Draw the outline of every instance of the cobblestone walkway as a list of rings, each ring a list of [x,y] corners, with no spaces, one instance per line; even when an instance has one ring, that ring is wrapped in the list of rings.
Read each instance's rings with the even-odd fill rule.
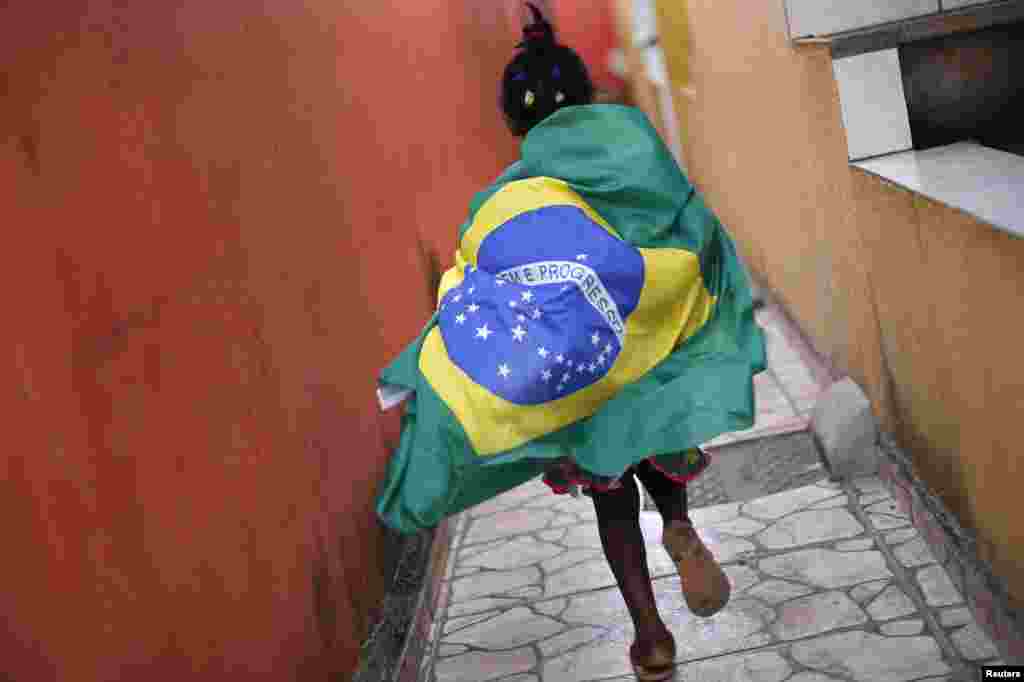
[[[997,652],[972,620],[960,596],[921,539],[877,479],[868,478],[841,485],[827,481],[747,502],[694,509],[693,518],[707,544],[722,562],[734,586],[733,599],[722,613],[705,620],[687,611],[672,564],[660,546],[660,517],[643,511],[643,525],[660,608],[679,645],[676,681],[823,682],[838,680],[877,682],[977,679],[973,665],[994,660]],[[425,663],[420,682],[558,682],[632,679],[626,654],[633,635],[627,612],[602,555],[590,499],[554,496],[537,480],[463,514],[456,528],[444,591],[443,617],[435,624],[433,653]]]

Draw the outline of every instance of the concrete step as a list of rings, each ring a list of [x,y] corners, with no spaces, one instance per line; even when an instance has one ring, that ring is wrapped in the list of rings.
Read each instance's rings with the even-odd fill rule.
[[[706,471],[687,485],[688,503],[691,509],[733,502],[741,502],[804,486],[825,479],[827,475],[813,437],[809,431],[793,433],[734,443],[708,449],[712,462]],[[645,491],[644,509],[656,512],[653,501]]]

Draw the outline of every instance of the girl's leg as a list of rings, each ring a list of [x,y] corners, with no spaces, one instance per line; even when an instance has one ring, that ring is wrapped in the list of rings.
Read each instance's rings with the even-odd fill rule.
[[[655,642],[669,639],[671,635],[658,612],[646,558],[644,540],[639,522],[640,505],[638,498],[638,490],[632,471],[627,471],[621,480],[621,488],[603,492],[593,492],[592,497],[597,516],[600,537],[604,553],[618,584],[634,624],[637,636],[637,653],[642,656],[647,655]]]
[[[648,462],[644,461],[636,466],[636,474],[651,495],[663,519],[663,545],[677,566],[684,597],[692,612],[699,616],[708,617],[720,611],[728,602],[731,590],[729,580],[712,554],[703,543],[689,519],[687,508],[686,486],[673,481]]]
[[[674,482],[655,468],[650,462],[644,460],[635,467],[636,475],[652,497],[666,527],[673,521],[689,522],[686,485]]]

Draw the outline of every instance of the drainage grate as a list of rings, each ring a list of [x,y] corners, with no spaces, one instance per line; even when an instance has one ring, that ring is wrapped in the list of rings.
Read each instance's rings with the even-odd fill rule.
[[[414,535],[404,536],[388,530],[387,565],[393,576],[385,597],[381,617],[372,627],[370,634],[362,645],[359,668],[352,678],[352,682],[390,682],[395,675],[407,634],[410,628],[425,575],[434,536],[431,530]]]

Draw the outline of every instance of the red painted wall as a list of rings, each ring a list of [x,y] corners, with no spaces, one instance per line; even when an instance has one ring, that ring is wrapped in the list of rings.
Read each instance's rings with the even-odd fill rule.
[[[596,88],[614,94],[622,93],[625,89],[625,82],[611,71],[609,64],[611,53],[618,45],[611,0],[550,0],[552,14],[555,19],[559,40],[574,49],[587,64]]]
[[[0,253],[0,380],[5,442],[0,458],[1,593],[0,676],[18,682],[198,679],[324,680],[353,670],[360,641],[381,597],[380,535],[371,506],[388,454],[373,394],[375,372],[417,332],[433,305],[426,251],[445,266],[470,196],[516,155],[496,110],[497,77],[513,43],[503,8],[474,3],[200,2],[117,3],[112,0],[67,0],[54,4],[18,0],[0,5],[0,221],[6,246]]]

